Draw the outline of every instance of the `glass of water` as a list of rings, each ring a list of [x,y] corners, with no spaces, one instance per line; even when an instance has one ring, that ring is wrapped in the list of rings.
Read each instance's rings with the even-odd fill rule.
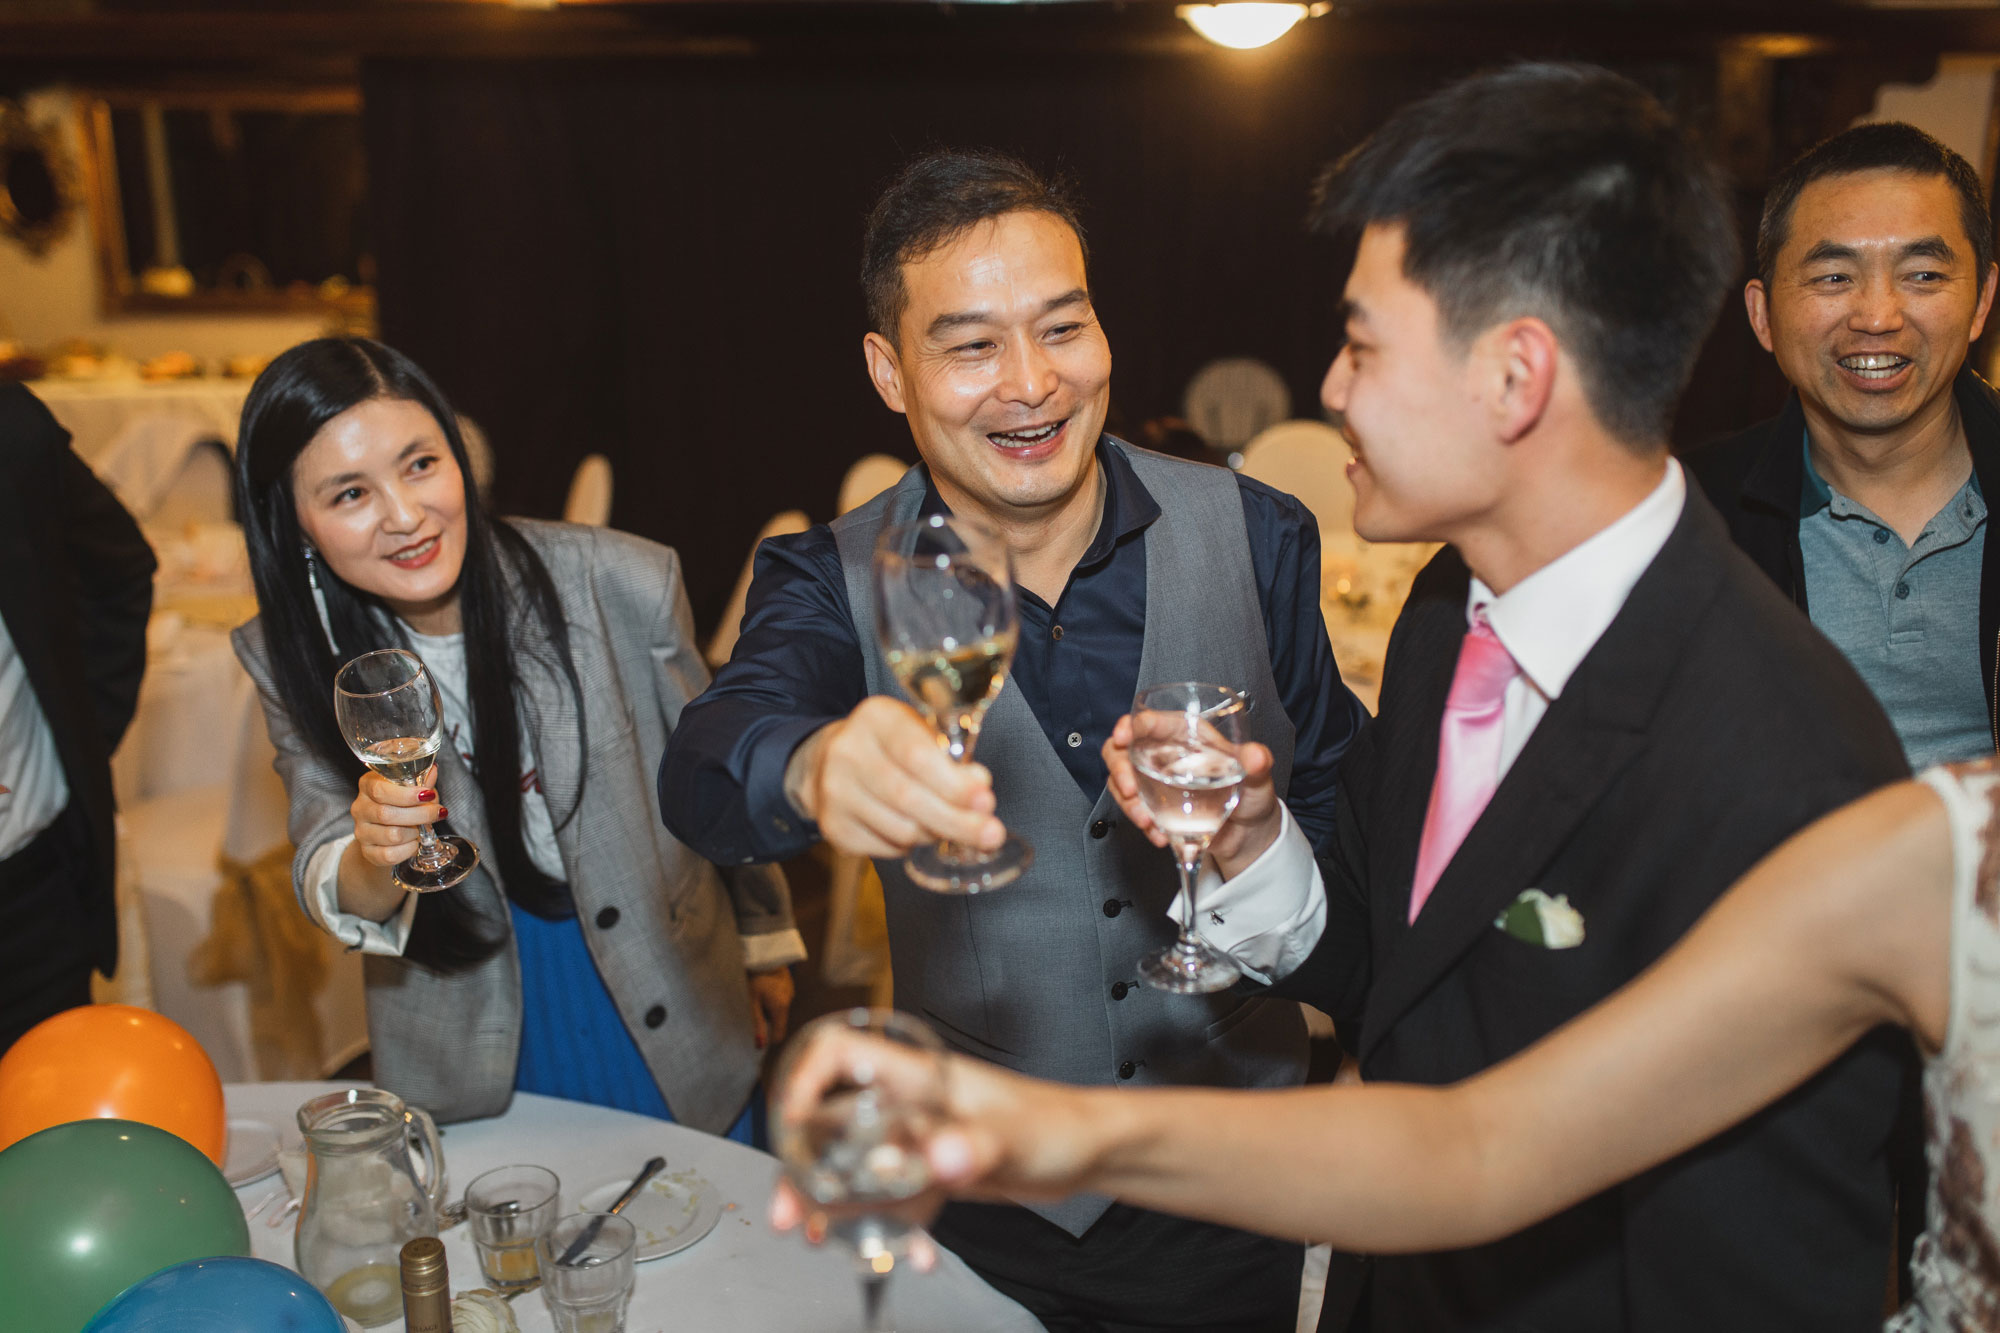
[[[434,761],[443,741],[442,707],[431,675],[419,657],[402,648],[369,652],[344,664],[334,682],[335,715],[344,741],[365,764],[402,786],[417,786]],[[394,883],[409,892],[428,892],[447,889],[461,883],[479,863],[479,852],[467,839],[454,835],[440,837],[428,823],[419,828],[419,852],[393,869]]]
[[[584,1212],[560,1219],[537,1242],[544,1300],[557,1333],[623,1333],[627,1309],[634,1285],[636,1231],[630,1220],[616,1214]]]
[[[943,1116],[945,1102],[943,1046],[933,1030],[916,1018],[893,1010],[858,1008],[822,1016],[798,1032],[775,1079],[782,1109],[771,1130],[789,1180],[806,1202],[812,1225],[854,1250],[862,1284],[866,1333],[888,1333],[883,1300],[886,1284],[919,1226],[904,1206],[931,1186],[931,1175],[922,1143]],[[849,1049],[828,1051],[837,1042]]]
[[[1148,687],[1139,693],[1132,708],[1132,755],[1142,802],[1168,840],[1179,868],[1182,927],[1174,944],[1139,961],[1139,972],[1148,985],[1176,993],[1213,993],[1235,984],[1242,974],[1233,961],[1195,934],[1194,893],[1203,854],[1238,804],[1244,773],[1238,756],[1247,701],[1240,691],[1209,683],[1183,682]]]

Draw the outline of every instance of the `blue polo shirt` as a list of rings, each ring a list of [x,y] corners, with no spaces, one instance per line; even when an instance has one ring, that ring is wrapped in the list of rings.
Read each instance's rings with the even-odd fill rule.
[[[1808,443],[1799,535],[1810,618],[1856,668],[1892,720],[1913,771],[1933,764],[1990,755],[1994,747],[1979,658],[1979,610],[1987,508],[1975,473],[1928,522],[1915,542],[1906,545],[1898,533],[1867,508],[1833,491],[1814,468]]]

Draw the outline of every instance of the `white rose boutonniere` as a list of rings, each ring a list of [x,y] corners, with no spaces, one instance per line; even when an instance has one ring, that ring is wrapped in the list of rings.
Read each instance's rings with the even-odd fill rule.
[[[1525,891],[1495,918],[1495,927],[1524,942],[1553,950],[1573,948],[1583,944],[1585,937],[1585,919],[1569,902],[1566,895],[1559,894],[1552,897],[1539,888],[1532,888]]]

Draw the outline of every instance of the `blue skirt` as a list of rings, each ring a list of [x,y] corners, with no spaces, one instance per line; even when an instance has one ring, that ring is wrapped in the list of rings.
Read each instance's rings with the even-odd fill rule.
[[[522,1032],[515,1086],[517,1090],[616,1108],[673,1122],[674,1116],[617,1009],[584,941],[580,919],[545,920],[509,903],[522,981]],[[725,1137],[762,1147],[762,1095],[757,1090]]]

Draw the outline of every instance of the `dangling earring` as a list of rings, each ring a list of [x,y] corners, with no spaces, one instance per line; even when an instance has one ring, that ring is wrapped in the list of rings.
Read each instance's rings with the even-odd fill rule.
[[[310,542],[303,542],[302,549],[310,591],[331,653],[336,657],[340,654],[335,638],[325,597],[317,578],[315,554]]]

